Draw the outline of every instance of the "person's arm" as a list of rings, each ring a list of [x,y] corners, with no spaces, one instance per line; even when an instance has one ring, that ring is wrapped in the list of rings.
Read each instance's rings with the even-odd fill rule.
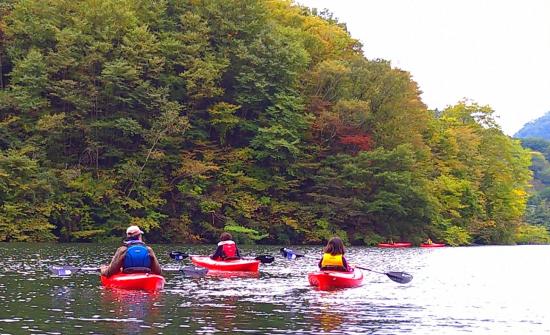
[[[236,255],[238,258],[242,258],[241,257],[240,253],[239,248],[236,247]]]
[[[151,273],[159,275],[162,274],[162,269],[160,264],[154,252],[151,247],[147,247],[151,260]]]
[[[214,260],[222,258],[223,254],[223,246],[221,245],[219,246],[218,246],[215,252],[210,258]]]
[[[345,257],[343,255],[342,257],[343,267],[344,267],[346,271],[350,272],[351,270]]]
[[[126,256],[127,247],[123,246],[117,249],[109,265],[107,266],[101,266],[100,270],[101,274],[107,277],[109,277],[117,273],[119,273],[123,265],[125,254]]]

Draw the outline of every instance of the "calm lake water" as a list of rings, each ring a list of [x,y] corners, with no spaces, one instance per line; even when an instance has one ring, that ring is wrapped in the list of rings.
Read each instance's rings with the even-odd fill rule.
[[[414,279],[407,285],[396,284],[384,275],[366,272],[363,287],[330,292],[317,291],[308,286],[307,273],[316,268],[316,261],[311,259],[284,260],[278,253],[280,247],[240,247],[245,255],[271,254],[277,257],[274,263],[261,266],[259,277],[237,278],[216,277],[188,278],[176,273],[165,273],[167,282],[164,290],[156,294],[102,288],[97,273],[79,273],[67,278],[52,276],[46,268],[50,265],[96,266],[108,262],[116,246],[80,244],[0,244],[0,334],[211,334],[215,333],[308,334],[550,334],[550,261],[550,246],[509,246],[424,249],[420,248],[388,249],[354,247],[348,248],[348,260],[381,271],[405,271],[414,275]],[[177,250],[195,254],[206,254],[214,250],[214,246],[191,247],[159,245],[153,246],[163,266],[177,265],[168,256],[168,251]],[[296,252],[318,257],[322,248],[318,247],[290,247]]]

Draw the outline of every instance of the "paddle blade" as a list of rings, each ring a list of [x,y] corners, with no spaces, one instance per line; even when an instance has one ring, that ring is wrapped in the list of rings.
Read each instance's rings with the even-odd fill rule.
[[[71,266],[51,266],[48,268],[52,274],[59,276],[69,276],[81,270],[79,268]]]
[[[173,251],[169,253],[169,256],[173,259],[177,261],[180,261],[188,257],[189,257],[189,255],[185,253],[177,251]]]
[[[260,261],[263,264],[268,264],[273,262],[274,261],[274,257],[270,255],[260,255],[256,257],[255,258],[255,259]]]
[[[389,272],[385,273],[390,279],[396,282],[403,284],[409,283],[413,278],[413,276],[407,273],[403,272]]]
[[[291,249],[285,248],[281,248],[280,251],[281,255],[289,260],[293,260],[297,258],[298,257],[303,257],[303,255],[301,255],[294,253]]]
[[[191,266],[185,266],[180,269],[180,271],[183,275],[191,277],[200,277],[204,276],[208,273],[208,269],[199,267]]]

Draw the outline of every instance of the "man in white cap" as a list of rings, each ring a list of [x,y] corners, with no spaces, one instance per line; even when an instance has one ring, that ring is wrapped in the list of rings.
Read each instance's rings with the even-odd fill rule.
[[[161,267],[152,248],[146,246],[142,239],[142,235],[143,233],[138,226],[133,225],[128,227],[126,231],[127,238],[123,246],[119,247],[108,266],[104,265],[100,267],[101,274],[108,277],[120,272],[128,273],[145,272],[150,272],[154,274],[161,274]]]

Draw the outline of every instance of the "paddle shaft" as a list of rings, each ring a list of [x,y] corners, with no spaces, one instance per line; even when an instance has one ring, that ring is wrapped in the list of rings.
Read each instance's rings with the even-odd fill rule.
[[[382,272],[374,270],[364,267],[359,266],[355,266],[355,267],[360,269],[365,270],[376,273],[381,274],[387,274],[384,272]]]
[[[274,257],[270,255],[258,255],[260,256],[252,257],[242,257],[239,259],[248,260],[258,260],[263,264],[271,263],[274,261]],[[169,253],[169,254],[171,258],[176,260],[179,261],[189,257],[202,257],[199,255],[192,255],[177,251],[173,251]]]
[[[77,272],[98,272],[100,271],[100,267],[84,267],[64,266],[51,266],[49,269],[53,274],[65,276],[71,275]],[[179,271],[179,269],[175,268],[162,268],[162,271],[171,272],[175,272]]]
[[[412,280],[413,276],[405,272],[382,272],[359,266],[354,266],[356,268],[376,273],[385,275],[393,281],[403,284],[410,282]],[[292,257],[289,258],[288,256],[295,256],[295,258],[301,257],[315,259],[317,259],[313,257],[294,253],[291,249],[282,248],[281,251],[286,258],[292,259]]]

